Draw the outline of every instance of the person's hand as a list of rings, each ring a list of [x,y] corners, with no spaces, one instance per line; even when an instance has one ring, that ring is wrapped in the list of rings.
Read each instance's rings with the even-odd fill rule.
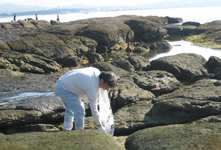
[[[106,131],[104,127],[99,127],[98,130],[106,133]]]

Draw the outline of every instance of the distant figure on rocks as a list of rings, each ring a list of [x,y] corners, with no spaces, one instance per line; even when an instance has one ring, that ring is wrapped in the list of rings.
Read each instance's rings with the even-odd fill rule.
[[[57,21],[61,22],[60,21],[59,18],[59,14],[57,14]]]
[[[14,14],[14,22],[16,22],[16,14]]]
[[[36,18],[37,21],[38,19],[37,13],[36,12],[36,16],[35,14]]]

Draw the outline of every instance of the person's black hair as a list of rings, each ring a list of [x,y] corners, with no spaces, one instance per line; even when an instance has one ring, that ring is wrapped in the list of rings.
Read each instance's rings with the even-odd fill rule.
[[[114,88],[117,82],[116,77],[114,73],[110,71],[106,71],[102,72],[99,76],[99,79],[103,79],[104,83],[108,83],[106,84],[110,87],[108,88]]]

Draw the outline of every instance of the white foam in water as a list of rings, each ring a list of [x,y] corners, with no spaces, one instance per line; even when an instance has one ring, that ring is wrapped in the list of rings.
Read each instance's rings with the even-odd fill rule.
[[[33,97],[46,96],[55,96],[55,92],[25,92],[27,93],[22,93],[18,95],[10,97],[6,97],[0,98],[0,101],[4,101],[8,100],[10,101],[0,103],[0,105],[4,105],[12,102],[24,99],[29,97]],[[4,94],[7,92],[1,92],[0,94]]]

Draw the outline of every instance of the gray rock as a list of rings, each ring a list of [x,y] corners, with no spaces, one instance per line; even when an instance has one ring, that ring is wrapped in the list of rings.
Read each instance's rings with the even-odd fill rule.
[[[183,123],[187,122],[214,115],[220,114],[221,103],[219,102],[221,101],[220,96],[221,90],[221,86],[216,84],[217,80],[200,80],[193,85],[191,86],[186,86],[169,94],[165,94],[154,99],[153,100],[154,105],[151,110],[151,114],[150,116],[153,120],[157,120],[163,124],[168,124]]]
[[[89,62],[90,63],[95,63],[99,61],[104,61],[104,58],[102,57],[103,56],[97,53],[92,53],[88,56]]]
[[[150,91],[144,90],[141,88],[140,88],[132,81],[123,77],[119,79],[118,78],[117,84],[114,89],[110,91],[111,104],[113,111],[115,111],[128,104],[133,103],[137,101],[144,100],[150,100],[154,98],[155,97]]]
[[[114,72],[117,77],[122,76],[120,75],[126,74],[129,72],[121,68],[117,67],[113,65],[109,62],[98,62],[93,64],[90,66],[97,68],[102,71],[110,71]]]
[[[172,46],[167,42],[156,42],[154,43],[150,46],[151,51],[152,50],[160,50],[158,49],[163,50],[168,50],[172,49]]]
[[[136,73],[138,75],[133,77],[134,82],[141,88],[150,91],[157,96],[168,93],[172,92],[177,89],[181,87],[181,85],[180,81],[177,80],[172,74],[165,71],[158,71],[152,70],[154,71],[140,72],[142,71]]]
[[[221,79],[221,67],[219,67],[215,69],[214,72],[215,76],[217,79]]]
[[[176,18],[167,16],[164,18],[167,18],[168,22],[168,24],[178,23],[182,23],[183,21],[183,19],[181,18]]]
[[[128,48],[125,50],[128,52],[132,52],[136,53],[143,52],[148,52],[149,51],[149,47],[144,43],[134,42],[133,43],[129,43]]]
[[[206,68],[204,67],[206,63],[206,62],[205,58],[199,55],[191,53],[182,53],[184,54],[179,54],[172,56],[168,56],[159,58],[155,60],[151,61],[151,67],[155,70],[164,70],[169,72],[173,74],[177,79],[192,80],[200,79],[201,78],[206,77],[208,76],[208,72]]]
[[[37,123],[43,122],[43,119],[41,118],[42,114],[41,112],[33,110],[1,110],[0,113],[0,128],[13,127],[21,125]]]
[[[132,65],[131,64],[129,61],[121,57],[118,57],[118,59],[111,63],[113,65],[119,68],[121,68],[127,71],[132,72],[135,70],[134,66]]]
[[[64,72],[59,72],[47,75],[33,74],[24,75],[18,76],[8,77],[0,78],[0,82],[1,86],[0,87],[0,91],[5,92],[11,92],[7,94],[9,94],[15,92],[19,93],[24,92],[51,92],[55,91],[55,86],[56,82],[60,76],[62,76],[66,71],[62,71]]]
[[[221,58],[220,58],[216,56],[211,56],[207,62],[208,68],[210,71],[210,72],[214,72],[214,69],[218,67],[221,67]]]
[[[129,61],[132,66],[133,64],[133,66],[136,71],[140,71],[144,70],[146,71],[150,69],[150,61],[146,58],[142,56],[136,55],[132,55],[128,56],[121,56],[124,58]]]
[[[0,69],[0,77],[4,77],[15,76],[21,75],[21,73],[16,72],[10,69]]]
[[[126,140],[125,146],[127,150],[147,150],[152,149],[156,150],[165,149],[175,150],[200,149],[219,149],[220,147],[219,143],[219,139],[221,136],[219,132],[217,132],[220,128],[221,127],[221,123],[197,123],[193,124],[187,124],[173,125],[165,126],[150,128],[138,131],[129,136]]]
[[[169,35],[189,35],[197,29],[197,27],[195,26],[190,26],[176,25],[166,25],[164,26],[160,26],[163,28],[167,30]]]
[[[140,41],[147,42],[159,40],[163,38],[167,35],[167,30],[164,29],[160,27],[155,23],[151,21],[147,20],[139,19],[135,19],[137,20],[129,20],[124,23],[126,24],[133,30],[134,34],[134,41]]]
[[[190,25],[197,26],[197,27],[201,25],[199,22],[195,22],[189,21],[187,22],[185,22],[181,25],[186,25],[184,26]]]
[[[154,126],[159,123],[156,121],[148,118],[146,115],[151,109],[153,105],[150,100],[143,100],[141,101],[137,101],[128,105],[126,105],[114,113],[115,123],[115,133],[119,134],[123,134],[127,133],[128,134],[141,129],[149,127]]]
[[[199,119],[200,120],[193,121],[193,123],[212,123],[221,122],[221,115],[216,115],[218,116],[211,116]]]

